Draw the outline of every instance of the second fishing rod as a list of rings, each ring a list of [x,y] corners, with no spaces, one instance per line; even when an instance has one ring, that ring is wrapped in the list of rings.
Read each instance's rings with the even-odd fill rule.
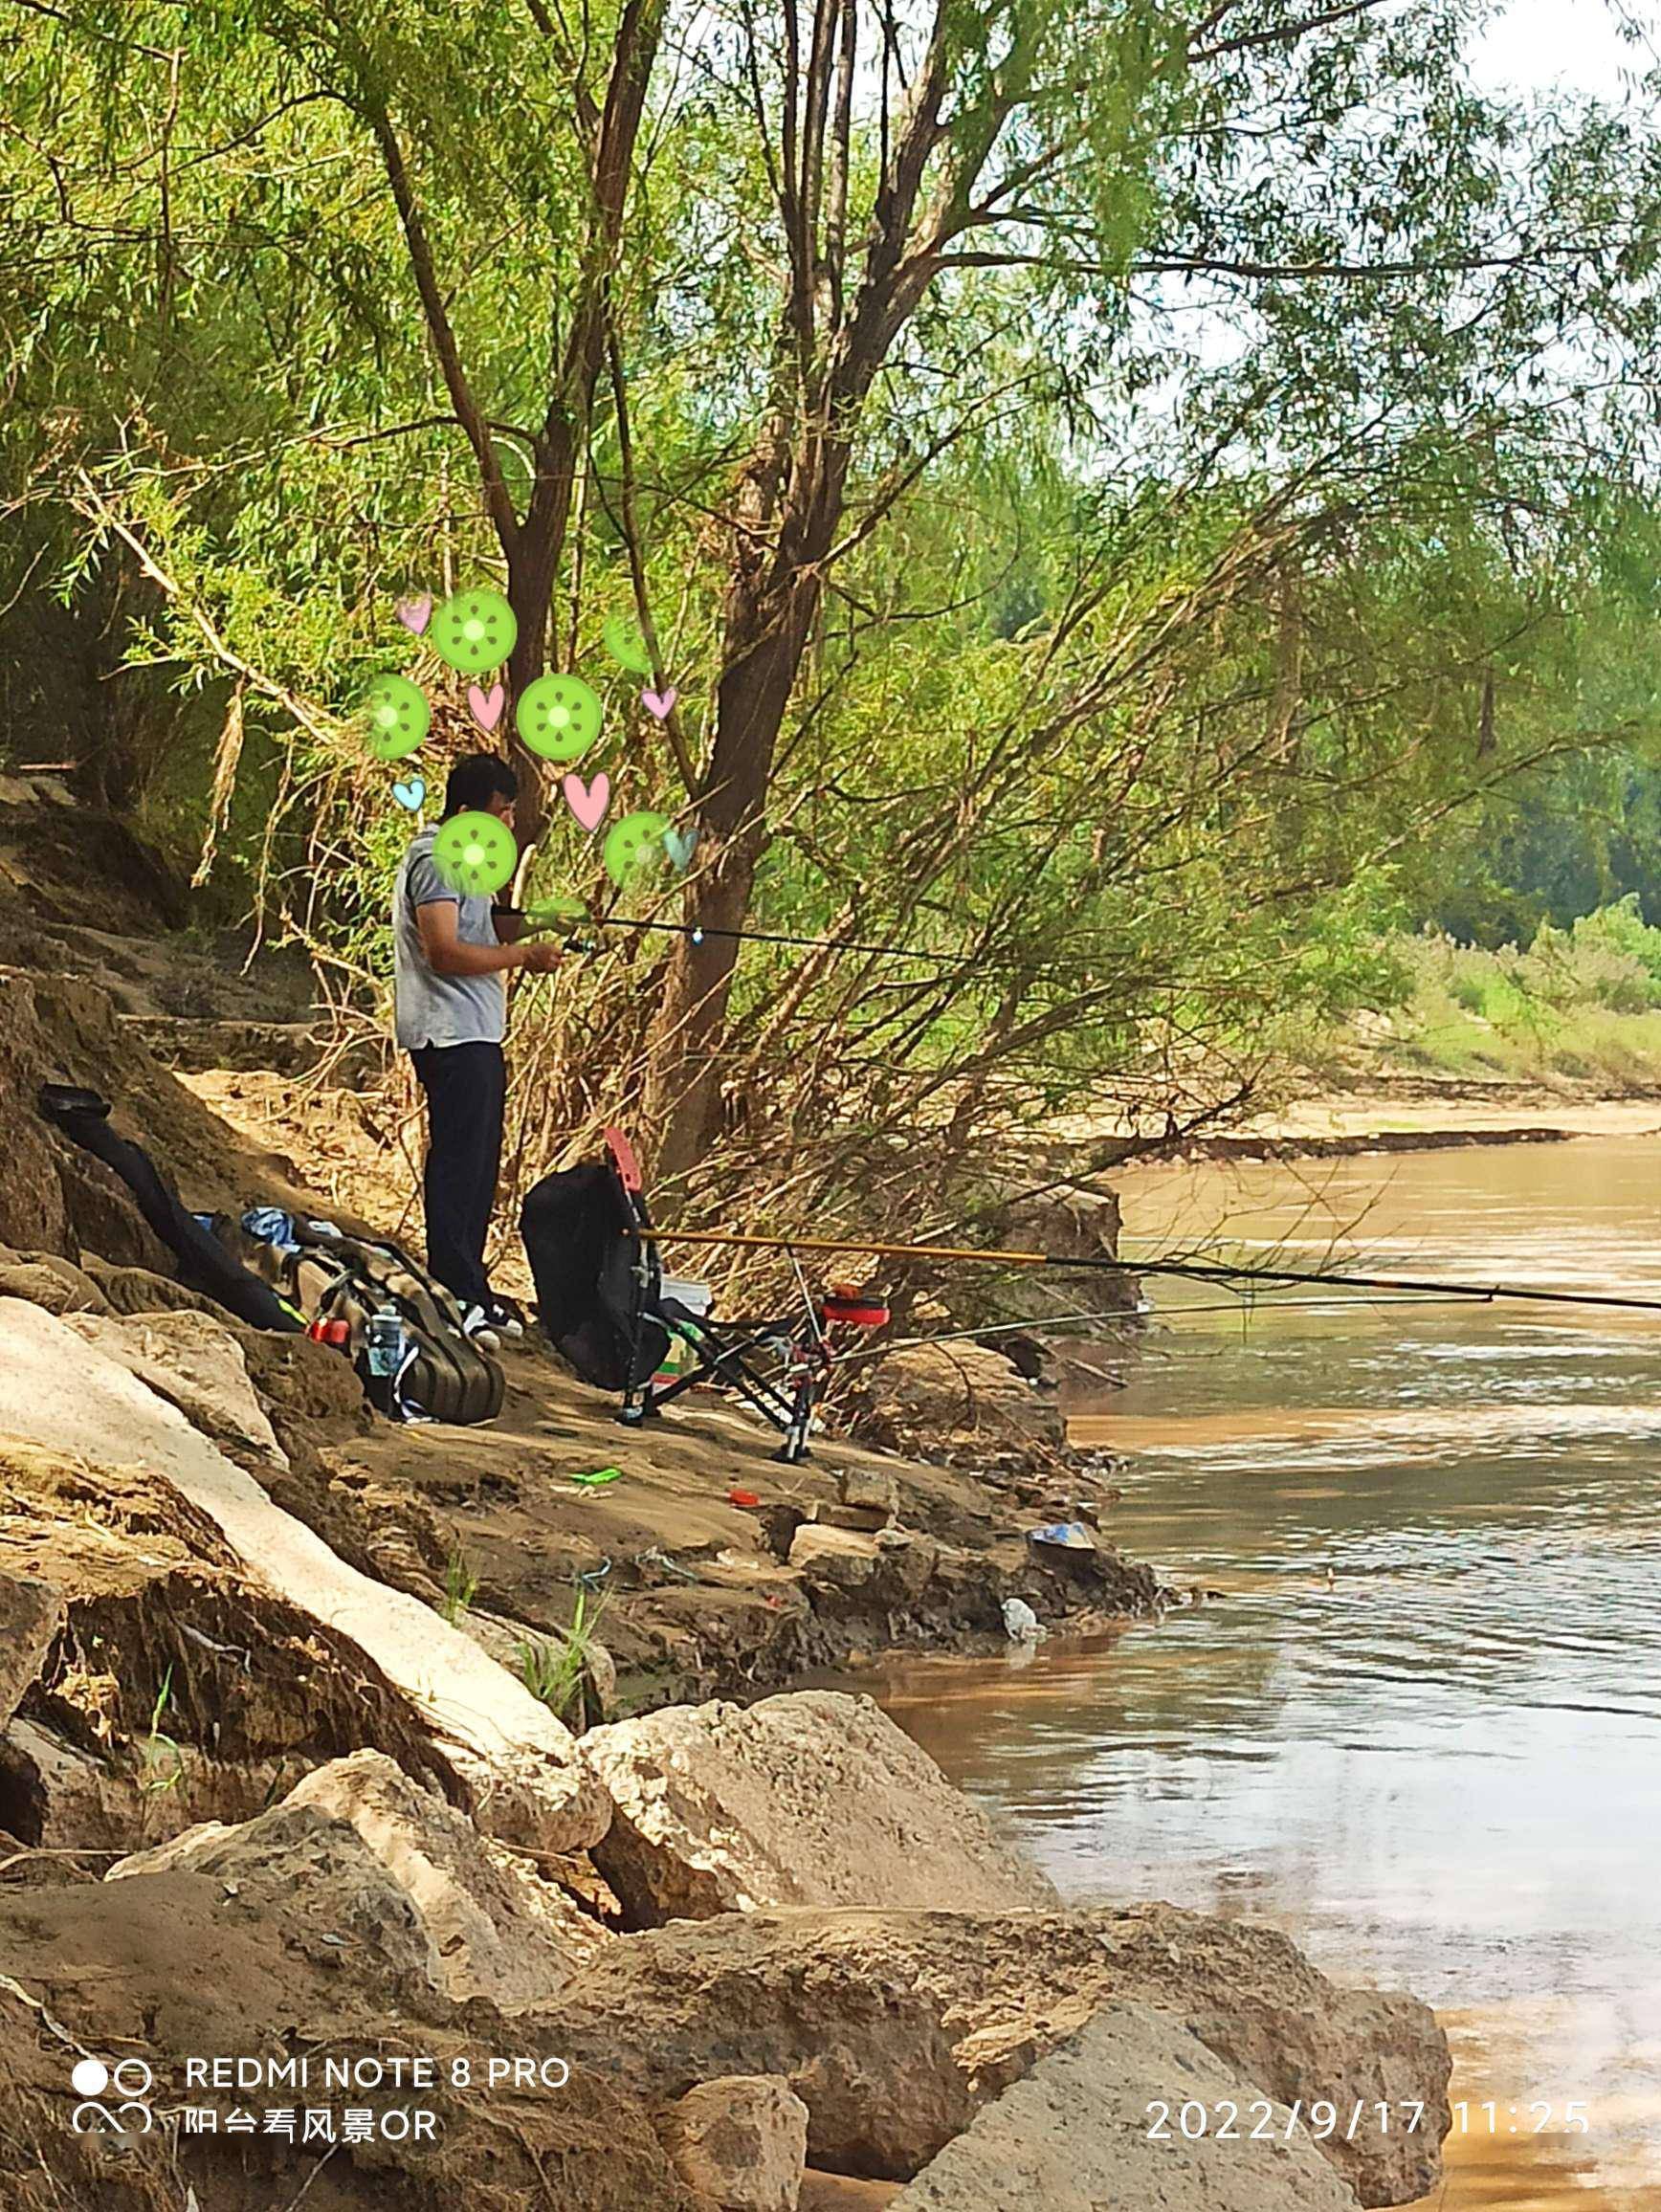
[[[1385,1293],[1423,1294],[1485,1302],[1504,1301],[1661,1313],[1661,1299],[1624,1293],[1581,1291],[1502,1282],[1485,1283],[1415,1276],[1272,1268],[1222,1262],[1077,1257],[1028,1250],[883,1242],[853,1237],[826,1238],[720,1230],[652,1229],[638,1232],[649,1241],[822,1254],[855,1253],[877,1258],[924,1258],[957,1263],[1132,1275],[1157,1275],[1233,1286],[1317,1286]]]

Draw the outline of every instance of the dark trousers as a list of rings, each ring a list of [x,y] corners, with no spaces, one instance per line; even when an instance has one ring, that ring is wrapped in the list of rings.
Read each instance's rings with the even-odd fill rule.
[[[502,1138],[506,1068],[500,1045],[476,1042],[446,1048],[426,1046],[410,1055],[428,1103],[429,1147],[423,1180],[428,1260],[431,1272],[466,1306],[488,1303],[491,1294],[483,1264],[484,1248],[496,1196]]]

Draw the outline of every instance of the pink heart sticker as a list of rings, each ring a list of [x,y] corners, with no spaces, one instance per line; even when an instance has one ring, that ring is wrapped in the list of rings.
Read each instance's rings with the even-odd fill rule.
[[[429,593],[398,602],[396,609],[398,620],[410,630],[418,636],[424,632],[432,614],[432,599]]]
[[[597,828],[609,807],[610,792],[609,775],[601,770],[587,786],[575,773],[565,775],[562,784],[563,794],[573,815],[585,829],[591,831]]]
[[[486,732],[494,731],[501,716],[505,702],[504,686],[498,680],[487,694],[476,684],[470,686],[468,697],[470,708],[476,719]]]
[[[661,694],[649,687],[641,692],[642,702],[653,717],[660,722],[666,719],[677,701],[678,694],[675,687],[669,685]]]

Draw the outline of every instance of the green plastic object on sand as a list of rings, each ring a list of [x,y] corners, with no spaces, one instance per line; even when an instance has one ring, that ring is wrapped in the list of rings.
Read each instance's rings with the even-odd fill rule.
[[[568,1478],[575,1486],[588,1489],[604,1487],[622,1478],[623,1471],[615,1467],[609,1467],[598,1470],[573,1475]]]

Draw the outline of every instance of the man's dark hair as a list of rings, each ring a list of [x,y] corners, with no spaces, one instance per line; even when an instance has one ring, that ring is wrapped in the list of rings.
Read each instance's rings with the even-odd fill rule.
[[[519,779],[510,764],[499,756],[481,752],[462,757],[452,765],[447,784],[444,809],[445,820],[461,811],[486,808],[493,798],[516,800],[519,794]]]

